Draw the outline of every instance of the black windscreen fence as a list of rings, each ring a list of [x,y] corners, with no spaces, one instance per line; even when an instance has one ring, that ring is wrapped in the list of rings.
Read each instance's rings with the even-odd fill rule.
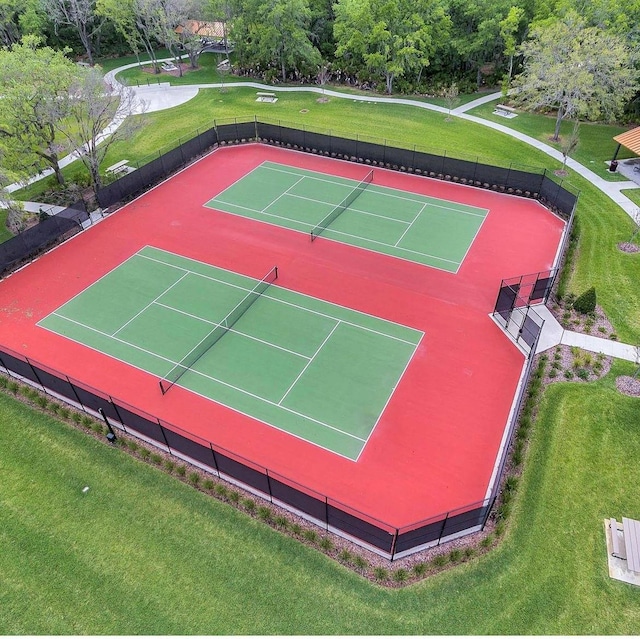
[[[477,526],[479,521],[483,524],[489,511],[485,506],[459,514],[447,514],[425,525],[415,526],[408,532],[400,533],[390,525],[372,519],[306,487],[241,458],[234,458],[230,452],[220,450],[207,440],[200,441],[170,424],[162,423],[156,418],[136,409],[121,401],[69,378],[63,374],[11,352],[2,350],[0,354],[0,364],[8,374],[28,380],[44,390],[78,403],[94,417],[102,411],[113,425],[120,427],[128,434],[134,432],[167,448],[169,452],[194,460],[202,465],[303,514],[331,529],[349,536],[388,555],[392,559],[397,554],[424,544],[437,544],[448,534],[464,531],[464,526]]]
[[[104,208],[137,195],[181,168],[208,149],[217,145],[257,141],[384,167],[411,172],[538,199],[558,213],[569,219],[578,197],[547,176],[546,172],[535,173],[514,168],[498,167],[447,156],[442,156],[390,145],[385,141],[378,143],[368,140],[354,139],[287,126],[280,123],[270,123],[253,120],[248,122],[236,121],[216,125],[101,189],[97,195],[100,206]]]
[[[85,206],[84,202],[80,201],[54,215],[48,216],[37,224],[23,231],[17,235],[0,244],[0,276],[32,259],[47,249],[79,232],[90,218]]]
[[[303,491],[275,478],[270,474],[269,481],[272,498],[279,501],[320,521],[326,521],[326,515],[327,509],[326,500],[310,495]]]

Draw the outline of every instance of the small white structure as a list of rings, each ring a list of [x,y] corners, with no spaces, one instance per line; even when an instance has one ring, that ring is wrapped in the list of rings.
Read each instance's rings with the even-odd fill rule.
[[[261,102],[275,103],[278,99],[274,93],[268,92],[257,92],[257,97],[256,101]]]
[[[615,518],[608,519],[604,521],[608,555],[609,574],[612,578],[640,586],[640,522],[623,516],[621,525]]]

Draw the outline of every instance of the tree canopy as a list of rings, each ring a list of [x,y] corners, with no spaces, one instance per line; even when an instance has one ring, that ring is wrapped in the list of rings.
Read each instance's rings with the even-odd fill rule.
[[[634,68],[632,50],[622,39],[598,27],[589,27],[577,13],[571,11],[561,20],[552,20],[535,27],[520,49],[523,56],[523,72],[514,80],[514,88],[517,92],[517,100],[527,108],[534,109],[550,108],[557,109],[557,114],[554,140],[558,140],[561,122],[565,118],[579,117],[589,120],[614,120],[637,89],[638,71]]]

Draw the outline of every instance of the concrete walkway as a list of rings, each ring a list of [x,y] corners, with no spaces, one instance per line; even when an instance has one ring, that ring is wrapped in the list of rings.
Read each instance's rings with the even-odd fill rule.
[[[640,364],[640,348],[629,344],[564,329],[545,305],[539,304],[531,307],[544,319],[543,329],[535,354],[543,352],[555,346],[560,345],[576,346],[585,350],[596,353],[603,353],[610,356]]]

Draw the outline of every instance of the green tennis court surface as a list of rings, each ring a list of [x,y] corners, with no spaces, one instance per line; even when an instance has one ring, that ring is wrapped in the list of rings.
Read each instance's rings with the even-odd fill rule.
[[[275,282],[254,302],[232,327],[179,378],[177,385],[351,459],[357,459],[415,351],[423,333],[419,331],[279,287]],[[162,379],[228,315],[256,286],[263,274],[254,279],[147,246],[42,320],[38,325],[157,376]],[[158,401],[169,401],[161,392],[158,386]]]
[[[455,273],[462,263],[488,212],[484,209],[376,185],[374,172],[374,183],[367,186],[357,197],[321,234],[321,238],[334,240],[412,261]],[[206,206],[222,211],[278,225],[308,234],[358,186],[357,181],[270,162],[265,162],[208,202]]]

